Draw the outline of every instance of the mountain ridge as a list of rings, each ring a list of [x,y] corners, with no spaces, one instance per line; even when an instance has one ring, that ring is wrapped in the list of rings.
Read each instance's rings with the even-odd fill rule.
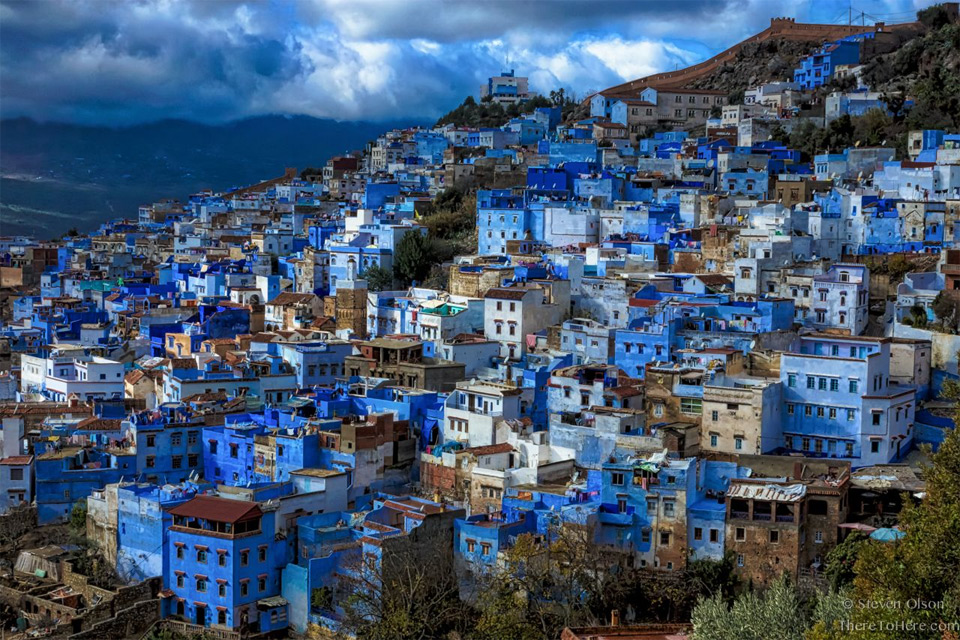
[[[322,166],[328,158],[357,149],[389,129],[429,124],[410,120],[383,121],[338,121],[299,115],[275,115],[246,118],[218,125],[178,119],[119,126],[87,125],[52,121],[45,122],[23,117],[0,120],[0,235],[25,234],[41,238],[54,237],[66,231],[65,221],[81,230],[90,230],[110,218],[136,216],[138,206],[163,197],[182,197],[201,189],[225,190],[281,175],[285,167]]]

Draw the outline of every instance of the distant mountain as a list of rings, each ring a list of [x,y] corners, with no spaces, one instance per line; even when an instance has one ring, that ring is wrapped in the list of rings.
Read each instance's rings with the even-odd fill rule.
[[[282,175],[285,167],[322,166],[329,157],[360,148],[388,129],[423,124],[412,122],[340,122],[301,116],[262,116],[217,126],[179,120],[169,120],[121,128],[95,127],[56,123],[40,123],[26,118],[0,120],[0,235],[27,234],[43,239],[57,237],[72,227],[89,231],[103,221],[117,217],[135,217],[138,206],[165,197],[182,198],[200,189],[222,190]]]

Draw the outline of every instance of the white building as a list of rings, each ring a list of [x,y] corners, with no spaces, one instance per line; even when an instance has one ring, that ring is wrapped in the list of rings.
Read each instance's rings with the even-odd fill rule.
[[[38,393],[51,400],[64,403],[74,393],[80,400],[124,398],[124,367],[122,363],[97,356],[90,355],[78,350],[53,350],[47,358],[23,354],[21,361],[22,367],[20,386],[21,394]]]

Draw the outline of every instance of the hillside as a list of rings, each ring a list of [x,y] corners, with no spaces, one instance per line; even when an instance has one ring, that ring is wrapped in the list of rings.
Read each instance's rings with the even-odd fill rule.
[[[895,51],[872,58],[865,69],[864,79],[873,89],[890,96],[898,94],[914,100],[914,106],[906,115],[907,125],[913,128],[945,128],[955,130],[960,128],[960,23],[943,21],[932,18],[932,28],[921,37],[914,39]]]
[[[164,197],[183,197],[200,189],[222,190],[282,175],[284,167],[322,166],[329,157],[358,148],[392,127],[411,126],[410,122],[341,122],[305,117],[265,116],[216,126],[173,120],[120,128],[79,126],[22,119],[0,120],[0,168],[0,234],[26,234],[46,238],[59,235],[73,226],[86,231],[111,218],[135,216],[139,205]]]
[[[724,91],[734,97],[740,95],[750,87],[767,82],[782,81],[791,78],[794,68],[798,66],[800,60],[821,44],[819,41],[810,40],[798,41],[778,38],[759,42],[750,42],[743,45],[732,59],[723,63],[708,74],[697,79],[689,84],[689,88],[717,90]]]
[[[771,42],[786,41],[798,43],[807,50],[823,42],[861,33],[874,32],[877,46],[887,50],[895,48],[923,31],[923,25],[918,22],[889,25],[882,23],[870,26],[848,25],[833,25],[798,23],[788,18],[773,18],[768,28],[736,44],[704,61],[686,68],[643,77],[606,89],[600,93],[616,95],[632,95],[640,88],[650,86],[663,90],[680,87],[709,85],[712,77],[726,65],[735,64],[742,52],[748,57],[757,46],[763,47]]]

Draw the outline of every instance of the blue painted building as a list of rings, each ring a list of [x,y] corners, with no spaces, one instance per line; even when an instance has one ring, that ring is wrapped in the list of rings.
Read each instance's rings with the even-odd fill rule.
[[[162,599],[161,610],[163,617],[176,617],[201,626],[218,626],[235,629],[248,625],[251,630],[269,630],[287,627],[287,602],[280,597],[280,579],[285,557],[285,541],[276,539],[273,514],[265,513],[257,503],[201,495],[168,510],[173,521],[168,530],[166,549],[169,559],[169,567],[164,575],[164,587],[173,594]]]

